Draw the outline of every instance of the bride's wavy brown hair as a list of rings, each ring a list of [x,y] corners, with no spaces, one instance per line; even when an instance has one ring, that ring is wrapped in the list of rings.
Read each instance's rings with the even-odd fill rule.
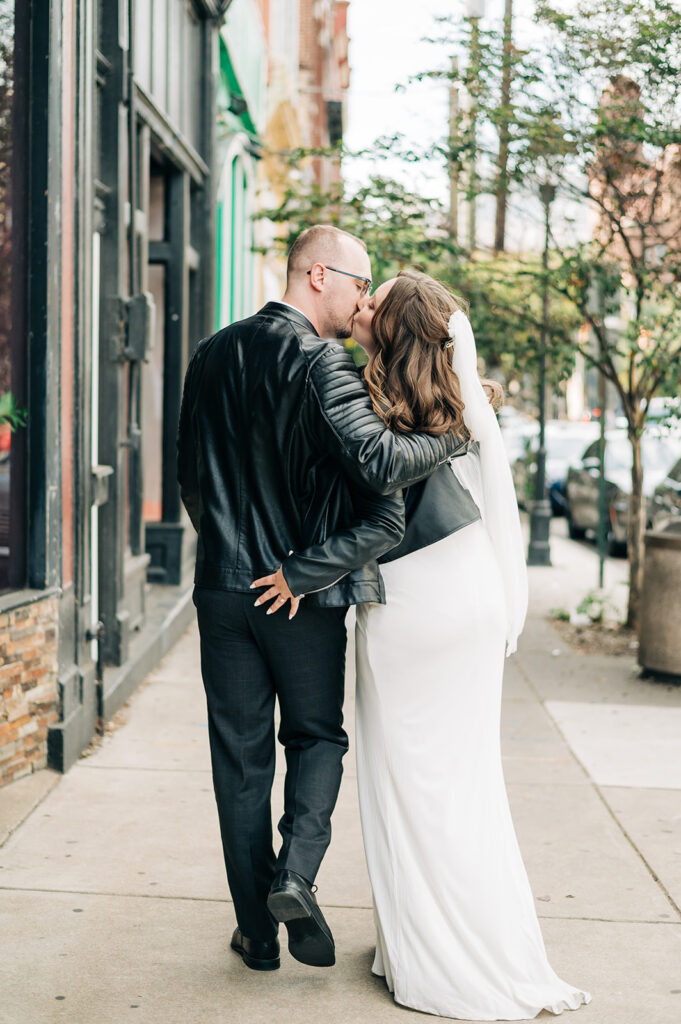
[[[401,271],[384,300],[374,313],[372,327],[376,348],[365,367],[364,376],[375,409],[390,429],[404,433],[416,431],[439,435],[449,432],[464,433],[463,408],[458,378],[451,365],[451,347],[445,347],[450,340],[448,327],[450,318],[456,310],[468,311],[466,302],[452,295],[442,284],[425,274],[411,271]],[[502,388],[497,382],[482,380],[493,406],[498,407],[503,397]]]

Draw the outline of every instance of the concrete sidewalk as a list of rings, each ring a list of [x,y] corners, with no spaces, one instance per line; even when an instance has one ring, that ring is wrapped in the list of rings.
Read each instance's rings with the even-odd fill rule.
[[[0,1023],[5,1024],[157,1024],[265,1024],[282,1019],[302,1024],[366,1024],[424,1020],[424,1016],[396,1007],[381,981],[370,974],[374,925],[358,820],[353,753],[348,754],[331,847],[318,880],[320,898],[337,940],[338,964],[331,970],[307,969],[282,952],[282,970],[271,974],[251,973],[227,947],[235,919],[226,888],[209,767],[205,706],[198,668],[197,632],[193,627],[132,699],[125,724],[62,778],[45,771],[0,791],[0,917]],[[507,665],[503,721],[505,769],[516,825],[552,965],[568,981],[591,990],[594,1001],[573,1019],[594,1024],[679,1024],[681,1012],[681,689],[639,680],[633,659],[570,654],[545,618],[545,608],[583,595],[596,568],[593,552],[556,537],[553,568],[532,570],[533,607],[519,653]],[[276,780],[275,817],[281,812],[282,767]],[[353,721],[352,682],[348,679],[347,724]]]

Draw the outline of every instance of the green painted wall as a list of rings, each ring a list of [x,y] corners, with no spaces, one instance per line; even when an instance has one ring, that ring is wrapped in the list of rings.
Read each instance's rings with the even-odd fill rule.
[[[220,75],[218,89],[218,143],[223,167],[219,180],[216,216],[217,272],[215,315],[217,329],[252,313],[255,264],[252,218],[255,200],[256,157],[252,154],[260,145],[258,130],[265,116],[267,48],[259,11],[253,0],[234,0],[220,35]]]

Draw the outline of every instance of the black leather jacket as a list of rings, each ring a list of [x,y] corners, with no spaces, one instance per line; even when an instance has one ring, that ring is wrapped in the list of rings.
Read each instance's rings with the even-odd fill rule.
[[[292,592],[318,605],[331,606],[385,600],[376,558],[400,543],[404,533],[404,504],[399,489],[428,475],[451,456],[465,452],[468,443],[455,436],[393,435],[376,414],[350,354],[340,344],[321,339],[304,315],[280,303],[270,303],[251,318],[231,325],[199,344],[187,368],[178,433],[178,477],[183,501],[198,535],[195,583],[207,588],[246,591],[254,579],[275,571],[281,565]]]
[[[426,479],[405,489],[404,493],[406,526],[403,538],[396,546],[379,557],[380,564],[397,559],[436,542],[481,519],[481,513],[470,493],[459,481],[448,464],[444,464]],[[470,442],[471,446],[475,446],[477,442]]]

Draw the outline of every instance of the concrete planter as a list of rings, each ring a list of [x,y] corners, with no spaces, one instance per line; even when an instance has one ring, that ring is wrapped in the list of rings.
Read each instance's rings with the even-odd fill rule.
[[[648,531],[645,535],[644,574],[639,635],[639,664],[649,671],[675,676],[681,679],[681,524],[677,523],[663,531]]]

